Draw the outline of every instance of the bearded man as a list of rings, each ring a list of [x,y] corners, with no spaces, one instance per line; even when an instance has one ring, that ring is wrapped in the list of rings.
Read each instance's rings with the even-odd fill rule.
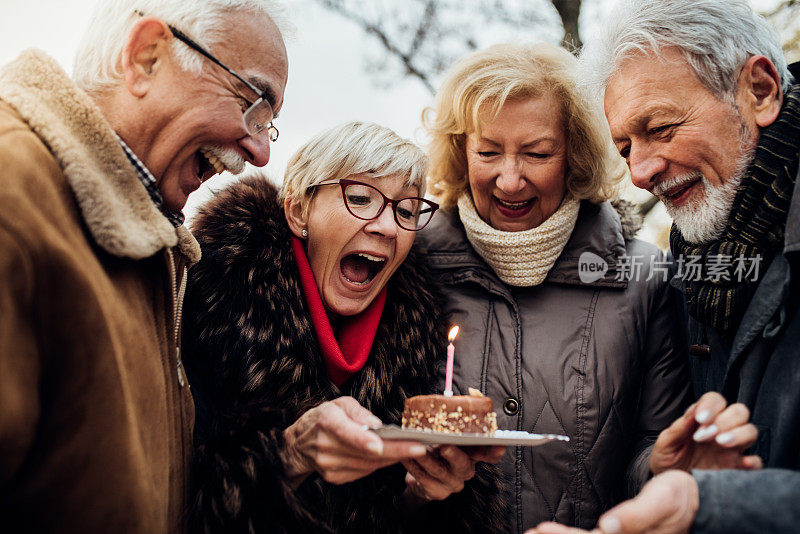
[[[598,530],[607,533],[653,532],[668,533],[796,532],[800,527],[800,325],[798,290],[800,275],[800,188],[796,187],[800,154],[800,86],[791,82],[800,73],[797,64],[788,68],[775,34],[744,0],[627,0],[617,5],[599,42],[584,52],[583,62],[598,78],[614,143],[628,163],[633,184],[657,195],[675,221],[670,236],[671,249],[681,270],[673,283],[683,291],[689,316],[690,360],[698,402],[658,438],[663,451],[676,457],[675,468],[653,478],[636,498],[618,506],[600,518]],[[538,533],[578,532],[553,524],[540,524]],[[690,464],[710,468],[733,467],[725,470],[679,469]],[[714,462],[705,462],[705,455],[721,451]]]
[[[29,50],[0,70],[0,410],[0,510],[4,529],[14,532],[176,532],[182,529],[194,410],[179,351],[180,319],[187,266],[200,259],[199,245],[182,224],[185,199],[203,181],[224,170],[241,172],[246,162],[262,167],[269,160],[269,142],[278,136],[272,122],[282,104],[287,75],[287,56],[279,28],[281,9],[270,0],[100,0],[76,58],[73,80],[46,54]]]

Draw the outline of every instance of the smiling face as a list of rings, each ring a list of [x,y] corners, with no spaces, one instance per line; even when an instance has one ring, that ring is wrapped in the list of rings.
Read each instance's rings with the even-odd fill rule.
[[[538,97],[506,101],[496,118],[488,122],[482,120],[480,137],[474,132],[467,135],[466,150],[469,186],[476,209],[481,218],[496,229],[504,231],[523,231],[539,226],[558,209],[566,193],[566,133],[560,103],[550,94]]]
[[[384,287],[409,252],[415,238],[415,232],[402,229],[397,226],[391,207],[387,205],[379,218],[367,221],[356,218],[346,208],[342,198],[341,189],[338,184],[317,187],[308,209],[305,226],[308,233],[307,244],[307,255],[323,302],[328,312],[341,316],[355,315],[366,309]],[[406,177],[397,175],[379,178],[357,175],[348,178],[375,185],[387,197],[396,199],[417,196],[417,189],[405,186]]]
[[[189,194],[198,188],[203,181],[224,170],[239,174],[247,161],[258,167],[266,165],[269,159],[269,144],[266,131],[255,137],[249,135],[243,120],[243,111],[259,97],[240,81],[193,50],[202,59],[203,69],[199,75],[181,70],[170,54],[162,54],[142,100],[142,108],[135,109],[139,121],[132,129],[134,138],[130,145],[156,177],[167,208],[176,212],[183,207]],[[260,89],[266,89],[272,96],[273,109],[276,114],[282,105],[287,76],[287,56],[279,30],[268,17],[238,12],[227,21],[224,44],[208,50],[223,63]],[[126,142],[128,136],[121,132]]]
[[[740,113],[743,107],[719,98],[702,84],[681,54],[674,48],[663,49],[663,61],[641,53],[625,61],[609,81],[605,96],[605,109],[615,144],[629,166],[634,185],[651,192],[661,199],[684,237],[691,242],[700,243],[716,239],[724,228],[741,178],[750,160],[757,140],[757,132]]]

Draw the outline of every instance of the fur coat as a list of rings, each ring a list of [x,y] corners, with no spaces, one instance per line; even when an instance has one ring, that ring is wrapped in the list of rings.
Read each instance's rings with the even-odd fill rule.
[[[338,388],[329,378],[305,303],[290,242],[290,235],[275,188],[262,178],[248,178],[228,187],[202,208],[192,228],[203,250],[203,260],[191,270],[186,302],[185,359],[197,406],[195,466],[190,530],[210,532],[293,532],[380,533],[409,531],[500,532],[505,527],[493,523],[504,516],[495,467],[481,464],[463,491],[441,502],[428,503],[415,515],[404,509],[405,469],[399,463],[351,483],[333,486],[314,473],[295,491],[286,484],[280,454],[283,430],[310,408],[344,395],[351,396],[385,422],[399,424],[406,397],[432,392],[444,351],[445,323],[438,297],[411,253],[389,281],[387,299],[370,357],[362,370]]]

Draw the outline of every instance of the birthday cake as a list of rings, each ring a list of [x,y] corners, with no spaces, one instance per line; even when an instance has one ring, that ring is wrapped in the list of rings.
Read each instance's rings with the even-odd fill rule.
[[[470,395],[456,396],[432,395],[420,395],[406,399],[402,419],[402,428],[458,434],[467,433],[474,433],[492,436],[497,429],[496,414],[493,410],[493,403],[491,399],[482,395],[479,391],[469,388]]]

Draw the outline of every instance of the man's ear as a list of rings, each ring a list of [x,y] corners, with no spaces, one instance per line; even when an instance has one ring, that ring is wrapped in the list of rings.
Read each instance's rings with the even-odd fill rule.
[[[138,20],[128,35],[128,39],[123,48],[120,60],[127,89],[133,95],[137,97],[144,97],[150,88],[156,72],[164,65],[169,53],[169,44],[173,37],[167,25],[157,17],[144,17]]]
[[[738,81],[739,105],[742,112],[751,116],[757,125],[762,128],[770,125],[775,121],[781,109],[783,98],[780,77],[773,63],[763,55],[757,55],[748,59],[741,70]]]
[[[304,210],[302,204],[298,199],[291,197],[287,197],[284,201],[284,212],[289,228],[294,235],[299,238],[304,238],[302,232],[307,229],[307,210]]]

